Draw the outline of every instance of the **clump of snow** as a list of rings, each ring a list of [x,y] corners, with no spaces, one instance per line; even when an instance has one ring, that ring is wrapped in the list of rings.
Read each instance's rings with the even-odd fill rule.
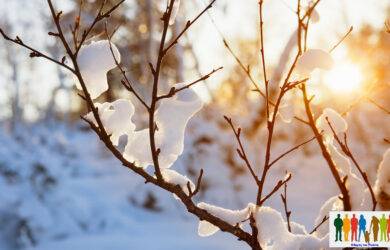
[[[258,239],[263,249],[289,249],[293,250],[298,249],[317,249],[324,248],[328,247],[328,237],[318,238],[312,235],[304,234],[294,234],[289,232],[287,228],[286,224],[280,212],[269,207],[261,206],[263,207],[257,207],[254,213],[254,217],[256,221],[256,225],[259,231],[258,235]]]
[[[130,101],[123,99],[119,99],[111,103],[96,103],[95,105],[98,109],[100,118],[108,134],[111,134],[111,140],[114,145],[118,145],[119,137],[125,134],[132,134],[135,128],[135,126],[131,120],[135,110],[133,105]],[[90,112],[84,117],[87,119],[97,124],[92,112]]]
[[[331,124],[336,134],[337,135],[346,131],[348,127],[347,123],[337,112],[332,109],[328,108],[326,108],[316,122],[316,127],[321,131],[323,131],[323,134],[326,140],[332,140],[334,136],[330,126],[329,125],[327,120],[326,119],[327,117]]]
[[[253,204],[250,204],[245,208],[241,210],[231,210],[201,202],[196,205],[200,208],[207,210],[211,214],[223,220],[232,225],[237,225],[235,224],[241,225],[242,222],[249,218],[250,211]],[[204,237],[209,236],[217,232],[220,229],[207,221],[199,221],[198,234]]]
[[[352,169],[351,166],[350,160],[339,151],[332,143],[328,143],[327,147],[330,154],[339,172],[346,174],[350,173]]]
[[[169,25],[173,25],[174,23],[179,10],[180,5],[180,1],[182,0],[173,0],[171,1],[175,1],[173,5],[173,6],[169,22]]]
[[[172,97],[162,100],[155,114],[155,119],[158,129],[155,134],[156,143],[156,147],[160,149],[159,162],[161,168],[169,168],[176,160],[178,156],[182,154],[184,147],[184,135],[186,126],[189,120],[203,105],[201,99],[192,89],[188,88],[179,92]],[[125,149],[125,158],[131,161],[136,161],[140,166],[145,167],[153,163],[149,148],[150,148],[149,140],[145,140],[145,135],[148,135],[148,128],[128,135],[128,143]],[[174,86],[178,89],[186,85],[183,84],[177,84]]]
[[[386,209],[390,208],[390,149],[389,149],[384,153],[382,161],[380,163],[378,168],[377,179],[375,183],[375,187],[374,188],[376,196],[381,207]]]
[[[82,46],[79,52],[77,59],[78,64],[80,71],[89,93],[93,99],[97,98],[99,96],[108,89],[107,77],[106,75],[108,71],[116,66],[116,64],[110,49],[110,42],[107,40],[100,40],[102,41],[92,42],[87,45]],[[113,52],[117,61],[120,62],[120,55],[119,51],[115,45],[111,43]],[[82,90],[80,83],[76,80],[76,85],[78,89]]]
[[[187,185],[189,182],[192,193],[195,189],[195,186],[193,182],[186,176],[182,175],[175,171],[170,169],[161,169],[161,173],[163,177],[166,181],[170,183],[179,185],[182,188],[183,192],[189,195],[189,191]],[[175,194],[173,194],[174,198],[179,199]]]
[[[333,67],[334,63],[333,59],[329,53],[323,50],[319,49],[310,49],[303,53],[302,55],[298,60],[296,64],[296,72],[300,75],[305,77],[310,75],[312,71],[313,71],[317,68],[325,70],[329,70]]]

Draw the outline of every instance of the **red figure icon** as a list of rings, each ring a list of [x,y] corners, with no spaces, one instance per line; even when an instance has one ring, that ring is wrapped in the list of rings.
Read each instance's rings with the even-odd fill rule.
[[[357,234],[358,224],[358,220],[355,216],[355,214],[353,214],[353,217],[351,219],[351,241],[354,242],[352,241],[357,241]],[[389,234],[389,231],[388,232]]]
[[[389,241],[390,239],[389,235],[390,233],[390,213],[387,221],[387,241]]]

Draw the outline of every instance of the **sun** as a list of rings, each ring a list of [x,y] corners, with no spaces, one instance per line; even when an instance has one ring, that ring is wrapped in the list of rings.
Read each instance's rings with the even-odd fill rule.
[[[354,92],[359,90],[361,87],[363,77],[361,72],[358,66],[351,63],[344,63],[342,64],[336,64],[333,69],[326,73],[324,79],[324,84],[333,92],[343,94]]]

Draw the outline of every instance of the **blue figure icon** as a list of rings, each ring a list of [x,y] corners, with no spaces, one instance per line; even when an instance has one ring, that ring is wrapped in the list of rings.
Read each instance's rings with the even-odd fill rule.
[[[360,215],[359,224],[359,230],[358,241],[360,241],[361,232],[363,232],[363,236],[365,234],[366,226],[366,220],[363,215]]]

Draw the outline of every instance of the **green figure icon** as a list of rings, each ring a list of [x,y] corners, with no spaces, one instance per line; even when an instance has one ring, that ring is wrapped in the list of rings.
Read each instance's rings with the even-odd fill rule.
[[[386,241],[386,232],[387,220],[385,216],[385,214],[383,214],[379,222],[380,224],[380,241]]]
[[[340,214],[338,214],[336,219],[334,221],[334,225],[336,228],[336,240],[334,241],[338,241],[338,240],[342,241],[341,237],[342,233],[341,233],[343,225],[343,221],[340,217]]]
[[[343,227],[344,237],[344,241],[347,242],[349,241],[348,238],[351,227],[349,217],[348,219],[348,214],[345,214],[345,218],[343,220]]]
[[[379,224],[379,219],[377,217],[373,216],[372,217],[370,227],[370,233],[372,228],[373,232],[374,242],[377,242],[378,240]]]

